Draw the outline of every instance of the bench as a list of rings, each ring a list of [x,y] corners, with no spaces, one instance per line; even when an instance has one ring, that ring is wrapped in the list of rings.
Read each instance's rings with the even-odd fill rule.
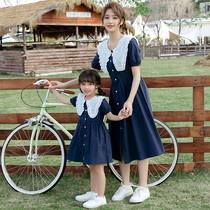
[[[171,53],[167,54],[160,54],[160,57],[165,57],[170,58],[180,56],[180,54],[178,53]]]

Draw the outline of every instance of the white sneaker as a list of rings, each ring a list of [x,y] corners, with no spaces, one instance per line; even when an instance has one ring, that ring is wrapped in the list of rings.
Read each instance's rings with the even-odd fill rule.
[[[107,204],[105,196],[102,198],[100,198],[96,196],[94,197],[83,204],[83,207],[86,208],[96,208],[100,206],[105,205]]]
[[[96,193],[88,192],[87,193],[80,195],[76,196],[75,199],[80,202],[84,202],[89,200],[98,195]]]
[[[134,195],[130,198],[129,202],[132,203],[137,203],[142,202],[150,197],[150,195],[149,188],[144,188],[138,187],[133,194]]]
[[[112,198],[113,201],[120,201],[124,199],[124,198],[133,194],[133,190],[131,186],[127,187],[129,186],[125,186],[121,184],[121,185],[117,191],[115,193]]]

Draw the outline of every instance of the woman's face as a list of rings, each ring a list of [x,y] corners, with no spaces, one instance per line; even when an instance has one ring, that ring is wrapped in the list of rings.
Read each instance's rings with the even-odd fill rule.
[[[108,9],[107,9],[104,17],[103,24],[105,28],[108,32],[109,33],[116,32],[114,31],[119,31],[120,27],[123,23],[123,20],[120,21],[119,17],[115,14],[111,8],[110,8]]]

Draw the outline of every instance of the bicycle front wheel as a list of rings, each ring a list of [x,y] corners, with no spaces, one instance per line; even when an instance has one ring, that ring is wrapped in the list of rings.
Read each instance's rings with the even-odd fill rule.
[[[153,157],[149,159],[148,180],[148,185],[149,187],[158,185],[165,181],[172,173],[174,170],[176,166],[178,159],[179,154],[177,141],[175,136],[169,127],[162,121],[156,118],[154,118],[155,124],[159,133],[162,142],[164,147],[165,153],[161,155]],[[137,187],[139,186],[139,178],[137,161],[132,161],[130,165],[130,181],[132,186]],[[122,177],[120,172],[119,165],[118,161],[113,160],[115,161],[114,162],[109,164],[108,165],[111,171],[116,178],[120,181],[122,181]]]
[[[14,129],[9,135],[5,141],[2,148],[1,159],[1,165],[3,174],[6,180],[11,187],[15,190],[22,193],[27,194],[35,194],[42,193],[46,192],[51,189],[57,184],[63,173],[66,165],[66,151],[64,142],[62,138],[58,132],[51,126],[45,123],[39,124],[38,127],[39,132],[36,134],[38,137],[37,145],[35,145],[35,141],[33,140],[34,143],[32,147],[32,154],[33,155],[29,156],[30,141],[32,132],[34,126],[31,126],[27,123],[23,123]]]

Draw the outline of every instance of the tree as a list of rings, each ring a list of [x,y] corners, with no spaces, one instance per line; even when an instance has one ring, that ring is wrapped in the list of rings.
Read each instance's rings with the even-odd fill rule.
[[[18,5],[20,2],[20,0],[3,0],[3,1],[6,6],[12,6],[15,2],[15,5]],[[12,5],[12,3],[13,3],[13,4]]]
[[[135,18],[139,15],[142,15],[140,16],[144,17],[144,21],[142,21],[142,42],[143,40],[142,47],[142,58],[146,57],[145,56],[145,51],[146,39],[146,35],[145,28],[148,20],[152,12],[152,10],[153,9],[149,8],[149,3],[148,1],[144,2],[134,0],[130,0],[130,4],[133,5],[131,9],[133,12],[132,14],[131,12],[130,18],[133,19],[132,17],[136,17]]]

